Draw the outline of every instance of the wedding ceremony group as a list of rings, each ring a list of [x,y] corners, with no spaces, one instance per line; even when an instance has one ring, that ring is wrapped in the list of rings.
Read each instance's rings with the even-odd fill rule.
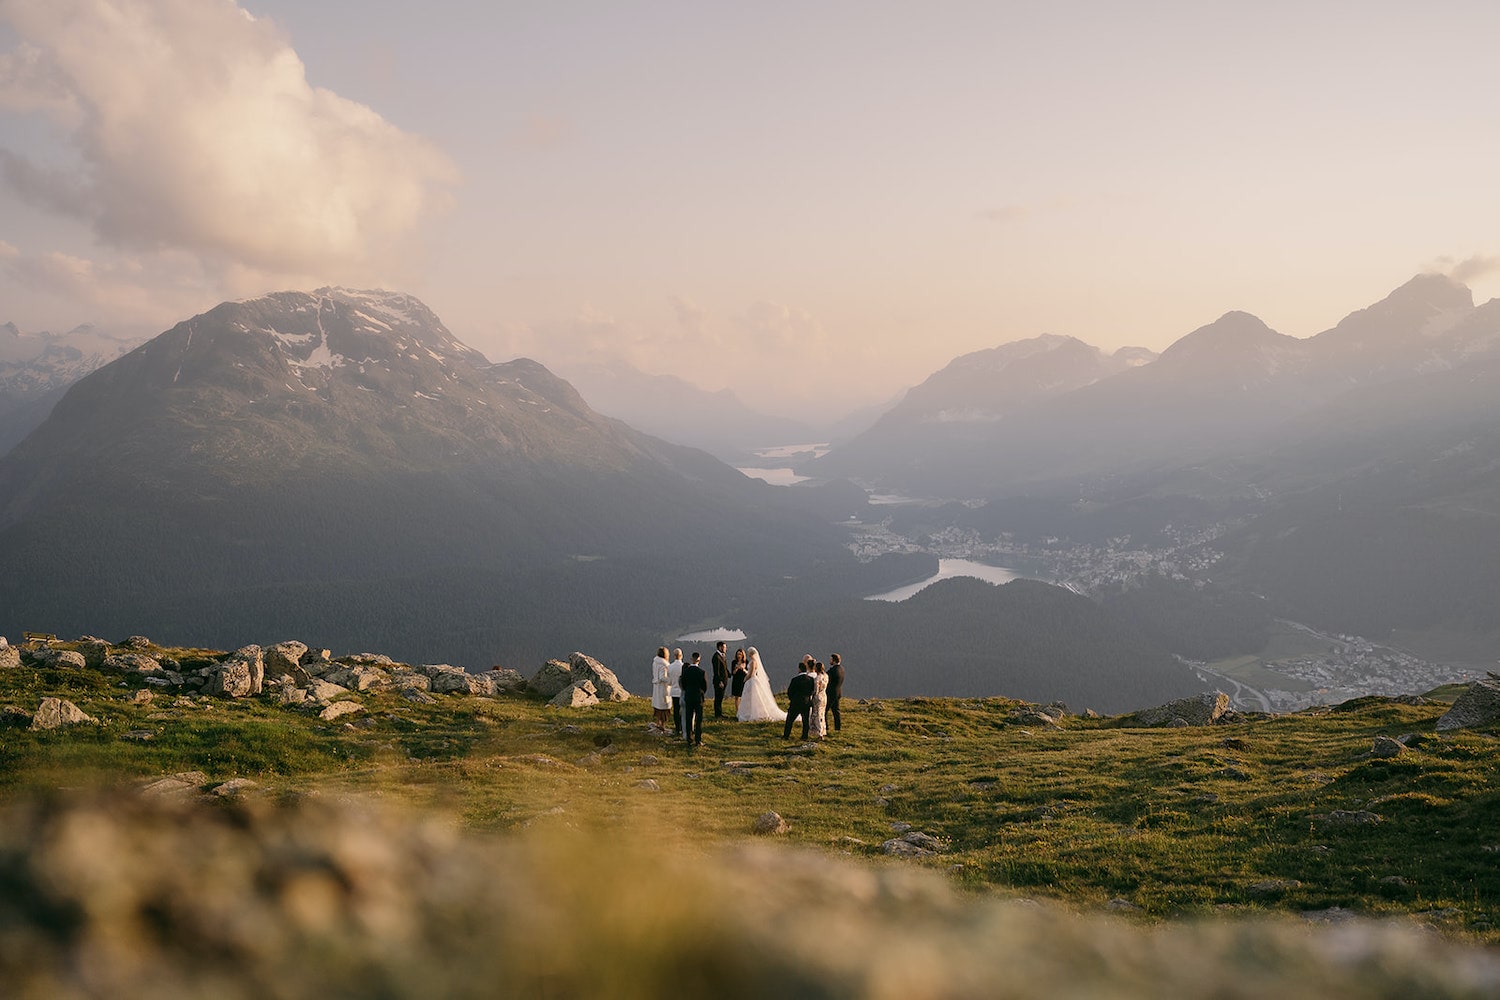
[[[691,746],[701,746],[706,702],[710,688],[713,693],[713,718],[723,719],[726,695],[730,700],[733,721],[782,723],[784,739],[790,739],[794,725],[800,718],[803,740],[825,738],[831,721],[834,732],[841,730],[840,707],[845,670],[839,653],[831,653],[827,663],[804,654],[785,690],[789,705],[784,710],[777,701],[758,649],[737,649],[730,659],[725,641],[719,641],[712,657],[711,674],[701,665],[701,653],[695,652],[684,662],[682,649],[659,648],[651,666],[653,720],[652,731],[673,734]]]

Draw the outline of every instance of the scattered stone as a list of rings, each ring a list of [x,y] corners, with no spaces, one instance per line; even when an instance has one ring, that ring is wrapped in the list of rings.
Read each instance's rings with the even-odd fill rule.
[[[1440,731],[1488,726],[1500,722],[1500,680],[1492,676],[1473,682],[1455,701],[1450,709],[1438,719],[1435,728]]]
[[[591,682],[600,701],[619,702],[628,701],[631,696],[618,679],[615,673],[598,661],[580,652],[574,652],[569,656],[568,663],[572,682],[576,684],[583,680]]]
[[[137,651],[141,651],[149,649],[152,645],[151,640],[144,636],[138,635],[134,635],[127,638],[121,645],[129,649]]]
[[[207,776],[199,770],[172,774],[145,785],[140,789],[140,794],[147,798],[184,798],[197,794],[208,781]]]
[[[603,755],[597,752],[592,752],[579,758],[576,762],[579,766],[588,767],[596,766],[602,763],[603,759]]]
[[[154,739],[155,734],[153,731],[136,729],[127,731],[122,734],[122,739],[145,742]]]
[[[1240,768],[1233,766],[1227,766],[1215,772],[1217,776],[1233,780],[1244,781],[1250,780],[1250,775]]]
[[[939,839],[923,832],[913,830],[903,834],[901,840],[932,853],[941,853],[947,851],[947,845]]]
[[[636,783],[636,787],[648,791],[659,791],[659,786],[655,779],[646,778],[641,780]]]
[[[1301,913],[1302,918],[1310,922],[1335,924],[1349,922],[1359,918],[1354,911],[1338,906],[1334,906],[1323,910],[1305,911]]]
[[[1043,711],[1030,709],[1019,709],[1011,713],[1009,721],[1021,725],[1055,727],[1058,721]]]
[[[581,728],[572,724],[565,724],[558,727],[557,732],[562,735],[579,735],[583,732]]]
[[[314,678],[309,683],[306,690],[309,698],[314,701],[322,703],[330,702],[341,695],[350,693],[349,689],[319,678]]]
[[[1331,826],[1362,825],[1377,824],[1381,822],[1381,817],[1371,811],[1363,810],[1354,811],[1344,810],[1333,810],[1326,814],[1313,816],[1313,820],[1320,820]]]
[[[1085,708],[1081,714],[1084,719],[1096,720],[1100,718],[1099,712],[1091,708]]]
[[[1386,736],[1378,736],[1374,738],[1371,754],[1378,758],[1388,758],[1398,756],[1404,752],[1405,748],[1403,744],[1397,740]]]
[[[29,728],[34,731],[57,729],[64,726],[96,722],[93,718],[83,712],[69,700],[52,697],[43,697],[36,712],[32,714]]]
[[[790,828],[781,815],[774,811],[769,811],[758,816],[752,825],[752,832],[758,835],[768,836],[785,834]]]
[[[1300,888],[1302,884],[1298,879],[1268,879],[1254,883],[1246,889],[1251,895],[1260,896],[1278,895],[1289,890]]]
[[[334,702],[328,705],[319,712],[319,718],[325,721],[332,721],[343,716],[363,711],[365,707],[360,703],[346,700]]]
[[[1400,889],[1409,888],[1409,883],[1404,877],[1397,875],[1389,875],[1378,880],[1380,884]]]
[[[404,699],[414,703],[428,705],[436,704],[438,700],[426,692],[426,691],[416,687],[409,687],[401,689],[400,696]]]
[[[890,856],[911,857],[926,857],[931,856],[932,852],[903,838],[896,838],[882,842],[881,849],[882,853]]]
[[[1229,706],[1229,696],[1222,692],[1212,692],[1177,700],[1155,708],[1143,710],[1134,714],[1133,720],[1138,726],[1155,727],[1169,725],[1176,719],[1180,718],[1190,726],[1202,726],[1212,724],[1221,718]]]
[[[1188,728],[1191,724],[1185,719],[1179,716],[1174,718],[1165,725],[1169,728]]]
[[[126,699],[129,703],[139,706],[145,706],[150,704],[154,698],[154,693],[149,689],[143,688],[135,691],[128,695]]]
[[[245,778],[235,778],[219,783],[210,790],[213,795],[224,798],[229,798],[239,796],[245,792],[259,787],[258,782]]]
[[[20,651],[18,647],[7,645],[0,645],[0,669],[19,668],[21,664],[21,660]]]
[[[1243,750],[1245,746],[1245,742],[1242,738],[1236,737],[1226,737],[1219,742],[1221,746],[1228,749]]]
[[[895,821],[890,826],[891,831],[900,834],[912,830],[912,824],[902,821]]]
[[[599,704],[600,700],[595,692],[592,682],[585,680],[580,683],[572,684],[558,692],[548,703],[554,706],[568,708],[582,708],[591,707]]]
[[[659,763],[659,758],[652,754],[646,754],[641,757],[640,762],[641,766],[657,766]]]
[[[877,792],[882,795],[887,795],[894,792],[898,789],[898,786],[889,783],[878,787]]]
[[[83,654],[70,650],[55,649],[50,647],[36,650],[31,653],[31,659],[34,664],[47,667],[82,669],[87,666],[86,660]]]

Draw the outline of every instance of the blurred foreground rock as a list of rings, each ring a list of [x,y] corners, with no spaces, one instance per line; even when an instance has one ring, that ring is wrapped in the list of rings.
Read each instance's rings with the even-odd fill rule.
[[[279,802],[256,794],[216,795],[200,773],[157,781],[148,792],[54,798],[11,807],[0,818],[0,990],[15,998],[173,998],[630,997],[989,998],[1324,998],[1493,997],[1500,993],[1500,955],[1406,924],[1343,920],[1315,925],[1291,919],[1142,924],[1110,915],[1081,916],[1057,907],[960,895],[932,872],[843,861],[821,852],[745,840],[715,852],[652,830],[633,841],[614,831],[500,840],[459,834],[451,825],[318,798]],[[735,927],[735,947],[699,954],[704,927]],[[789,934],[788,919],[819,932]]]

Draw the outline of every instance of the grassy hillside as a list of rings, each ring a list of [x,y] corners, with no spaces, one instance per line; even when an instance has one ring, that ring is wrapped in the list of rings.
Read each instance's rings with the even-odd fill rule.
[[[120,787],[173,772],[198,771],[197,785],[248,777],[266,794],[352,792],[451,815],[472,832],[508,832],[534,825],[579,831],[674,831],[660,836],[701,845],[744,840],[757,816],[774,809],[791,825],[785,840],[828,853],[931,868],[964,890],[1059,899],[1087,909],[1112,904],[1154,917],[1340,909],[1416,918],[1491,943],[1500,942],[1500,878],[1495,865],[1500,799],[1495,783],[1500,750],[1493,733],[1433,733],[1444,706],[1379,699],[1204,728],[1131,729],[1128,718],[1064,718],[1061,727],[1018,721],[1019,703],[1005,698],[880,700],[848,704],[843,731],[816,745],[782,741],[778,727],[709,720],[703,749],[692,751],[648,732],[649,706],[643,698],[579,711],[552,708],[529,696],[438,696],[434,705],[415,704],[393,694],[362,693],[363,713],[330,723],[265,696],[234,700],[157,693],[147,705],[128,700],[144,683],[94,669],[20,667],[0,671],[0,701],[32,712],[44,694],[69,698],[99,723],[45,732],[0,728],[0,798],[16,802],[59,787]],[[902,825],[941,840],[943,851],[914,861],[888,861],[880,851]],[[1374,737],[1417,734],[1399,756],[1382,760],[1369,755]],[[1340,822],[1339,812],[1377,817],[1367,822]],[[168,651],[186,660],[202,651]]]

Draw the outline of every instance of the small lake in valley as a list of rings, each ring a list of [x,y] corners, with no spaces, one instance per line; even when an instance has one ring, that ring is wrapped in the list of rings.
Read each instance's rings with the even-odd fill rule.
[[[941,580],[958,577],[971,577],[996,585],[1007,583],[1013,580],[1023,578],[1023,574],[1007,568],[993,566],[969,560],[944,558],[939,560],[939,570],[926,579],[885,592],[867,597],[866,600],[876,600],[892,602],[904,601],[929,586]]]

